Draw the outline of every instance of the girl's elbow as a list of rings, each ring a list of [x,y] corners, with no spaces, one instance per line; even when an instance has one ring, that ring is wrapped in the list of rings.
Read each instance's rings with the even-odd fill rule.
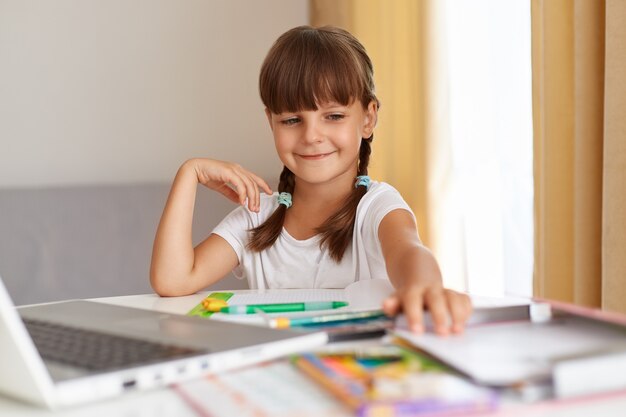
[[[166,279],[155,274],[151,274],[150,278],[150,282],[151,286],[157,295],[164,297],[172,297],[176,296],[187,295],[180,286],[170,280]]]

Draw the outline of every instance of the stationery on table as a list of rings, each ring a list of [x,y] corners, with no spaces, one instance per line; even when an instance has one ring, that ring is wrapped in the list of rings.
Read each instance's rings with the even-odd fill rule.
[[[313,290],[310,294],[302,290],[294,290],[294,293],[250,294],[238,294],[230,292],[212,292],[186,314],[192,316],[210,317],[213,319],[266,325],[264,318],[259,313],[282,314],[288,314],[295,317],[335,313],[346,309],[349,305],[341,293],[334,291],[328,293]]]
[[[382,337],[394,322],[380,310],[364,309],[369,305],[358,300],[347,301],[345,290],[326,290],[312,289],[307,290],[272,291],[265,293],[232,293],[216,292],[210,294],[190,311],[188,315],[200,316],[222,321],[233,321],[282,329],[287,328],[307,332],[323,330],[327,333],[331,341],[366,338]],[[352,301],[361,308],[352,309]]]
[[[289,318],[287,317],[281,317],[273,318],[262,312],[258,312],[265,320],[269,327],[281,329],[290,328],[295,330],[308,331],[325,331],[329,338],[330,342],[361,339],[379,338],[386,335],[387,331],[393,327],[393,319],[387,316],[380,310],[373,310],[369,311],[348,312],[314,316]]]
[[[352,312],[373,310],[380,309],[384,299],[393,293],[394,289],[387,280],[379,279],[368,279],[354,282],[343,289],[294,289],[260,290],[256,292],[214,292],[210,294],[190,311],[186,314],[194,316],[212,317],[212,319],[248,322],[252,324],[266,324],[264,319],[253,313],[244,314],[251,317],[239,317],[235,314],[225,314],[220,311],[223,307],[277,304],[309,304],[315,302],[335,302],[330,307],[329,311],[339,309]],[[289,311],[293,317],[312,315],[305,310],[295,312]],[[324,310],[319,309],[324,305],[319,305],[315,310],[320,314],[325,314]]]
[[[359,416],[401,416],[448,413],[486,411],[494,409],[497,405],[497,397],[494,391],[473,384],[453,373],[446,367],[414,351],[394,345],[384,345],[351,351],[332,351],[296,355],[292,357],[292,363],[338,398]]]

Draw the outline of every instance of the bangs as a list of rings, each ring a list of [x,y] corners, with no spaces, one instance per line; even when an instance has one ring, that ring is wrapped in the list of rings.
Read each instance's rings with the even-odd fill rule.
[[[259,87],[262,101],[269,111],[275,114],[290,112],[318,110],[318,104],[333,102],[342,105],[349,105],[357,99],[366,105],[368,101],[368,81],[371,77],[371,70],[366,69],[347,39],[342,39],[342,32],[330,32],[309,28],[296,28],[301,30],[288,32],[278,39],[267,56],[261,70]]]

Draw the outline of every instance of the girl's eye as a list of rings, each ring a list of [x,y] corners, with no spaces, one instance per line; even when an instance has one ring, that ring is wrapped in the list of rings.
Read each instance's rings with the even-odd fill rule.
[[[299,123],[299,119],[294,117],[295,118],[291,118],[287,119],[281,121],[281,123],[287,126],[289,126],[297,123],[298,121]]]
[[[345,116],[342,114],[332,114],[327,117],[331,120],[336,121],[343,119]]]

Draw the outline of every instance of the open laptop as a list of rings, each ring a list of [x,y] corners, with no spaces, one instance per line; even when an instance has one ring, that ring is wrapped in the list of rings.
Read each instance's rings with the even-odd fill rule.
[[[117,396],[126,392],[154,388],[271,359],[324,344],[328,340],[325,332],[307,333],[266,328],[104,304],[92,301],[70,301],[15,308],[4,285],[0,280],[0,393],[52,408],[77,404]]]

